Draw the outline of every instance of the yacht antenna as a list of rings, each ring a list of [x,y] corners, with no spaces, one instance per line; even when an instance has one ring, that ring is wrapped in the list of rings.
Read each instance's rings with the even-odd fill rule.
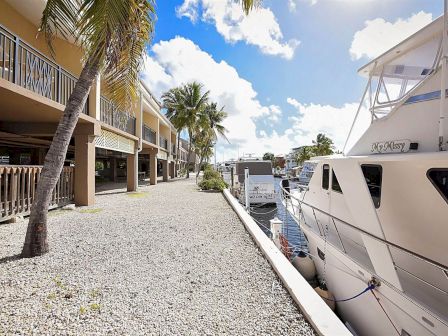
[[[439,150],[443,151],[447,150],[446,145],[447,139],[445,139],[445,133],[446,124],[448,117],[446,111],[446,95],[447,79],[446,81],[447,73],[447,67],[448,39],[447,32],[448,24],[447,26],[448,12],[448,0],[444,0],[443,28],[442,41],[442,65],[441,88],[440,113],[439,122]]]

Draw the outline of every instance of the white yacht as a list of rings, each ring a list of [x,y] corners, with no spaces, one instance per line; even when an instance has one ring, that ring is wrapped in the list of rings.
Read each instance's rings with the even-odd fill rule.
[[[369,79],[349,139],[353,139],[358,122],[364,113],[368,115],[370,125],[354,143],[345,155],[312,158],[307,164],[313,171],[307,187],[292,191],[284,203],[301,227],[308,243],[308,250],[315,264],[319,278],[335,296],[337,313],[353,333],[359,335],[448,335],[448,94],[447,35],[446,14],[433,22],[360,69],[359,73]],[[340,301],[360,293],[370,284],[373,279],[377,286],[352,300]]]

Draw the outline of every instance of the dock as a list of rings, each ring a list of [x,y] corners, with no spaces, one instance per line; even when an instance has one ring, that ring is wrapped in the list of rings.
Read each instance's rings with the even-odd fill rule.
[[[49,233],[50,253],[31,259],[18,259],[25,235],[27,219],[20,223],[0,225],[0,334],[62,334],[167,335],[316,335],[314,331],[245,228],[242,222],[221,193],[200,192],[196,186],[194,177],[156,185],[140,187],[138,193],[127,193],[125,189],[112,190],[96,196],[96,205],[89,207],[78,207],[74,210],[57,210],[50,212],[48,229]]]

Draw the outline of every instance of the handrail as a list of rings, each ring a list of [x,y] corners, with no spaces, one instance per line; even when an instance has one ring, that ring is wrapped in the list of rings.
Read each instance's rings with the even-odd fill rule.
[[[287,194],[289,197],[294,199],[299,202],[299,207],[301,211],[301,205],[305,205],[325,215],[330,217],[334,220],[335,219],[341,223],[353,229],[358,232],[387,245],[395,248],[412,256],[430,264],[445,272],[448,271],[448,267],[442,264],[407,249],[401,246],[394,243],[388,241],[355,226],[329,213],[307,203],[299,199],[289,192],[282,187],[281,182],[279,185],[281,189],[283,195]]]
[[[0,24],[0,34],[3,38],[5,43],[1,51],[0,57],[3,61],[0,77],[31,91],[66,106],[69,97],[75,86],[77,79],[72,73],[65,69],[41,52],[29,44]],[[88,114],[88,106],[87,102],[83,108],[82,113]],[[10,72],[6,77],[5,72]]]

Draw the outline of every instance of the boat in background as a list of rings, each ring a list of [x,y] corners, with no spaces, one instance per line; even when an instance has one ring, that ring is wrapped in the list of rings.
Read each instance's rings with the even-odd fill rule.
[[[346,144],[354,143],[345,155],[315,157],[305,164],[301,174],[305,178],[298,188],[288,193],[284,190],[284,203],[303,231],[320,279],[334,295],[338,314],[356,335],[399,335],[403,336],[448,335],[448,104],[447,29],[446,14],[358,70],[369,79]],[[370,125],[361,132],[359,123],[366,115]]]

